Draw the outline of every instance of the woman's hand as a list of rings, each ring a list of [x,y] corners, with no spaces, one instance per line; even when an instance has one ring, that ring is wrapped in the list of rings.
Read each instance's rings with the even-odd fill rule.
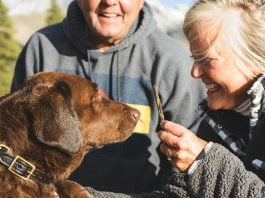
[[[161,122],[161,126],[162,130],[159,133],[159,138],[161,139],[162,143],[160,147],[161,152],[163,152],[170,160],[172,165],[179,169],[179,171],[184,172],[189,168],[203,149],[206,146],[207,142],[199,138],[192,132],[186,128],[181,125],[174,123],[170,121],[163,121]]]

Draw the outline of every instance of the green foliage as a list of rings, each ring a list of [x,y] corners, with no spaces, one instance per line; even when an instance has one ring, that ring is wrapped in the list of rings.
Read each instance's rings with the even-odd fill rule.
[[[47,25],[53,24],[59,22],[63,19],[63,15],[61,10],[59,6],[58,5],[56,0],[51,0],[51,7],[48,9],[47,14],[46,21]]]
[[[11,78],[12,78],[13,70],[18,54],[21,49],[21,48],[17,42],[13,39],[14,30],[13,30],[11,18],[8,15],[8,9],[1,0],[0,2],[0,96],[5,94],[9,92],[10,88]]]

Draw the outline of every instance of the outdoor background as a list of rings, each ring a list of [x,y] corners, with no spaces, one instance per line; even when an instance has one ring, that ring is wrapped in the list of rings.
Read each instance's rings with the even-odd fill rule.
[[[31,35],[32,33],[45,26],[60,21],[65,15],[68,5],[73,0],[43,0],[39,1],[33,0],[0,0],[0,96],[4,95],[10,91],[10,85],[13,74],[14,66],[19,53]],[[181,27],[184,15],[187,9],[191,4],[193,0],[146,0],[150,3],[154,10],[155,17],[161,29],[178,41],[182,46],[187,47],[187,43],[181,29]]]

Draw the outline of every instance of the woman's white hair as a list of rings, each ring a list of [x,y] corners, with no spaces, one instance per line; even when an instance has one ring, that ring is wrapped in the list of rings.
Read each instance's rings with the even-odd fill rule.
[[[202,49],[205,53],[219,41],[226,43],[226,45],[230,47],[234,53],[236,63],[240,70],[246,74],[250,78],[254,78],[258,74],[265,74],[265,1],[261,0],[198,0],[187,12],[184,20],[183,29],[185,34],[190,42],[198,36],[196,28],[198,28],[202,23],[206,28],[204,34],[210,38],[207,43],[209,47],[208,49]],[[212,37],[214,32],[216,33],[214,38]]]

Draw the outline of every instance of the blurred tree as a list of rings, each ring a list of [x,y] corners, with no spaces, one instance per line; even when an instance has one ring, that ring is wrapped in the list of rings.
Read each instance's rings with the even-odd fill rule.
[[[10,87],[11,81],[13,74],[14,65],[16,61],[18,54],[21,49],[21,48],[18,43],[13,38],[14,30],[13,30],[11,18],[8,15],[8,9],[1,0],[0,1],[0,96],[4,95],[10,91]]]
[[[63,19],[63,14],[59,6],[58,5],[56,0],[51,0],[51,7],[48,9],[47,14],[46,21],[47,25],[53,24],[59,22]]]

